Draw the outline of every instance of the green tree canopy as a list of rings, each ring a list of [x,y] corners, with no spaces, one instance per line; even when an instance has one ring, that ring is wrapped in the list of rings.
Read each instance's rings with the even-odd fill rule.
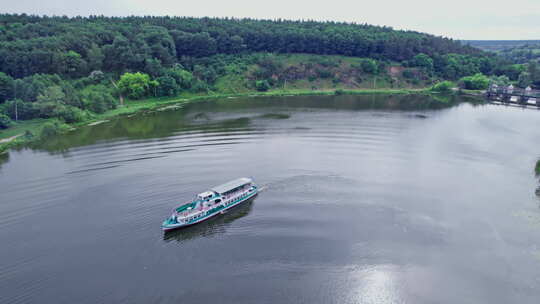
[[[475,90],[480,90],[487,89],[487,88],[489,84],[489,78],[481,73],[478,73],[472,76],[463,77],[460,81],[461,86],[466,89]]]
[[[148,74],[138,72],[134,73],[126,73],[121,76],[118,82],[118,87],[121,93],[132,99],[139,99],[149,95],[152,89],[159,84],[157,81],[153,81]]]
[[[378,65],[376,61],[372,59],[363,59],[360,64],[361,68],[363,72],[371,74],[375,74],[378,73]]]
[[[166,75],[173,78],[177,84],[181,89],[188,89],[192,87],[194,79],[194,77],[192,73],[180,67],[176,67],[170,69],[166,71]]]
[[[45,89],[42,93],[38,95],[37,100],[38,102],[43,103],[55,103],[59,104],[64,102],[66,96],[62,90],[63,89],[59,86],[50,86]]]
[[[420,67],[430,72],[432,71],[434,67],[433,63],[433,59],[429,56],[423,53],[422,53],[415,55],[411,62],[412,66],[419,67]]]
[[[9,127],[12,123],[11,119],[7,116],[3,114],[0,114],[0,129],[5,129]]]
[[[450,81],[443,81],[436,84],[432,87],[432,90],[438,92],[450,92],[454,86],[454,85],[455,84]]]
[[[271,87],[268,81],[266,80],[257,80],[255,83],[256,89],[259,91],[268,91],[270,88]]]
[[[159,84],[157,88],[157,95],[160,96],[173,96],[177,94],[179,90],[179,87],[176,82],[175,78],[174,78],[170,76],[163,76],[156,79]]]
[[[0,72],[0,103],[13,97],[14,81],[11,77],[2,72]]]
[[[523,72],[519,75],[518,80],[518,86],[522,88],[525,88],[531,85],[532,83],[532,78],[530,73],[528,72]]]

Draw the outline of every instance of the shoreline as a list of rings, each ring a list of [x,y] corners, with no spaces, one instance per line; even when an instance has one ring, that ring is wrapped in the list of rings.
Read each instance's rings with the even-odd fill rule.
[[[186,104],[199,101],[225,98],[229,99],[241,97],[304,96],[358,95],[379,94],[387,94],[391,95],[400,94],[437,94],[428,88],[420,89],[339,89],[317,90],[276,90],[263,92],[253,91],[240,93],[214,94],[186,94],[173,97],[157,98],[150,98],[139,100],[126,101],[125,105],[101,114],[97,114],[90,119],[84,121],[65,125],[70,126],[69,131],[73,131],[80,127],[97,125],[102,123],[106,123],[109,119],[119,117],[126,115],[134,115],[140,112],[150,110],[158,110],[163,107],[168,108],[181,108]],[[59,121],[55,118],[51,118],[45,119],[41,118],[27,121],[18,122],[16,126],[0,131],[0,154],[6,153],[12,148],[41,140],[40,134],[42,128],[45,123]]]

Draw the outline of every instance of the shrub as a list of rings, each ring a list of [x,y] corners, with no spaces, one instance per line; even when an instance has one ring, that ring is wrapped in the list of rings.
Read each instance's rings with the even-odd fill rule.
[[[262,92],[267,91],[270,89],[270,85],[268,81],[266,80],[258,80],[257,82],[256,80],[255,86],[257,90]]]
[[[179,86],[178,86],[176,81],[174,77],[168,76],[162,76],[156,79],[159,84],[157,88],[157,95],[160,96],[174,96],[178,93],[179,89]]]
[[[361,63],[360,61],[360,66],[363,72],[365,73],[374,74],[378,73],[378,66],[377,61],[376,61],[372,59],[362,59]]]
[[[18,100],[10,100],[5,103],[5,113],[12,119],[18,119],[23,120],[35,118],[39,116],[39,112],[38,111],[32,102],[25,102]]]
[[[44,138],[56,135],[57,133],[58,135],[58,128],[56,123],[50,122],[48,122],[44,124],[41,131],[40,136]]]
[[[507,86],[510,84],[510,80],[507,75],[503,75],[499,76],[491,76],[490,79],[490,83],[495,84],[499,86]]]
[[[465,89],[476,90],[480,90],[487,89],[487,88],[489,84],[489,78],[481,73],[474,74],[476,75],[464,77],[460,79],[460,87],[464,88]]]
[[[0,129],[5,129],[11,126],[12,122],[10,118],[6,115],[2,114],[0,114]]]
[[[87,114],[85,112],[78,108],[70,106],[59,106],[54,109],[53,113],[53,117],[55,117],[59,118],[63,120],[67,123],[73,123],[82,121],[86,118]]]
[[[30,139],[34,137],[34,133],[33,135],[32,131],[28,130],[26,130],[23,136],[28,139]]]
[[[99,94],[94,95],[94,98],[88,99],[85,103],[85,107],[91,111],[98,114],[103,113],[106,111],[110,109],[115,109],[117,105],[116,99],[109,94],[101,94],[97,93]]]
[[[450,92],[454,86],[454,84],[450,81],[443,81],[434,85],[431,89],[432,91],[441,92]]]
[[[186,70],[179,68],[181,67],[175,67],[177,68],[172,68],[167,71],[166,75],[173,78],[178,86],[182,89],[189,89],[192,87],[194,79],[193,74]]]
[[[92,85],[85,88],[81,94],[82,104],[82,108],[89,110],[95,113],[102,113],[110,109],[115,109],[117,106],[117,99],[111,94],[111,90],[107,87],[103,85]]]
[[[518,78],[518,86],[524,88],[530,86],[532,83],[532,78],[530,73],[528,72],[521,72]],[[499,85],[501,84],[496,83]],[[508,84],[503,84],[506,85]]]
[[[342,89],[336,89],[334,92],[335,95],[341,95],[345,94],[345,91]]]
[[[283,71],[284,67],[283,63],[277,56],[273,55],[265,55],[257,62],[258,66],[253,72],[254,76],[259,79],[267,79],[275,75],[279,75]]]
[[[434,66],[433,63],[433,59],[429,56],[423,53],[419,53],[421,54],[417,54],[411,61],[410,64],[415,67],[420,67],[426,70],[427,71],[432,71]]]
[[[60,134],[69,130],[69,126],[65,124],[56,121],[52,122],[47,122],[44,124],[42,129],[40,135],[41,138],[45,138],[56,135]]]
[[[60,104],[47,102],[43,103],[39,103],[37,102],[33,104],[34,107],[36,112],[36,116],[42,118],[51,118],[56,116],[56,114],[59,110],[58,108],[66,106]]]
[[[158,81],[152,80],[148,74],[138,72],[136,73],[127,73],[123,74],[118,82],[118,86],[121,92],[129,98],[134,99],[139,99],[143,97],[148,96],[152,88],[158,85]]]
[[[210,89],[208,85],[208,84],[203,81],[199,80],[196,80],[193,85],[192,88],[193,91],[196,92],[208,92]]]

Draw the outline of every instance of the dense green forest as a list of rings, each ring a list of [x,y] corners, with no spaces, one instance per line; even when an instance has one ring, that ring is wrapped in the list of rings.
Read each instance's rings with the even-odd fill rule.
[[[28,76],[38,73],[63,75],[71,77],[82,77],[94,70],[117,72],[128,70],[148,70],[149,60],[159,60],[161,65],[168,66],[180,61],[186,56],[195,57],[206,57],[218,54],[235,54],[243,52],[260,52],[332,54],[399,61],[408,60],[421,52],[432,57],[454,53],[464,55],[481,55],[480,51],[471,47],[464,46],[449,39],[407,31],[395,31],[391,28],[331,22],[272,21],[241,19],[145,17],[111,18],[101,17],[79,18],[44,17],[17,15],[1,15],[0,20],[0,65],[3,72],[17,78]],[[483,66],[484,71],[493,67]],[[481,62],[487,66],[490,62]]]
[[[316,89],[334,87],[364,88],[368,82],[372,88],[401,86],[428,86],[440,80],[458,80],[463,77],[474,77],[464,84],[477,82],[470,88],[479,88],[487,83],[484,75],[499,76],[499,81],[518,81],[526,69],[525,65],[515,65],[501,57],[446,38],[410,31],[398,31],[391,28],[360,24],[329,22],[211,18],[165,17],[55,17],[0,14],[0,127],[8,127],[11,120],[57,117],[68,123],[84,120],[95,113],[103,113],[130,99],[177,95],[183,93],[227,92],[233,90],[253,90],[264,91],[293,85]],[[537,74],[529,73],[526,80],[532,84]],[[299,54],[293,58],[289,54]]]
[[[524,64],[529,62],[534,61],[538,63],[540,62],[540,42],[535,43],[527,44],[506,49],[500,51],[499,55],[508,60],[515,63]]]

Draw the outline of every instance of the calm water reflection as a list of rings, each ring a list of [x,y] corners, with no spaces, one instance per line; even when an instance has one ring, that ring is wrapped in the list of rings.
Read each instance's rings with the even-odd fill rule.
[[[178,111],[151,112],[104,123],[18,151],[12,151],[0,167],[0,303],[294,303],[537,303],[540,296],[540,214],[533,168],[540,152],[539,111],[469,103],[455,99],[443,104],[426,96],[387,96],[377,95],[225,99],[191,104]],[[250,176],[267,188],[255,200],[201,225],[164,235],[158,226],[174,206],[206,188],[240,176]]]

